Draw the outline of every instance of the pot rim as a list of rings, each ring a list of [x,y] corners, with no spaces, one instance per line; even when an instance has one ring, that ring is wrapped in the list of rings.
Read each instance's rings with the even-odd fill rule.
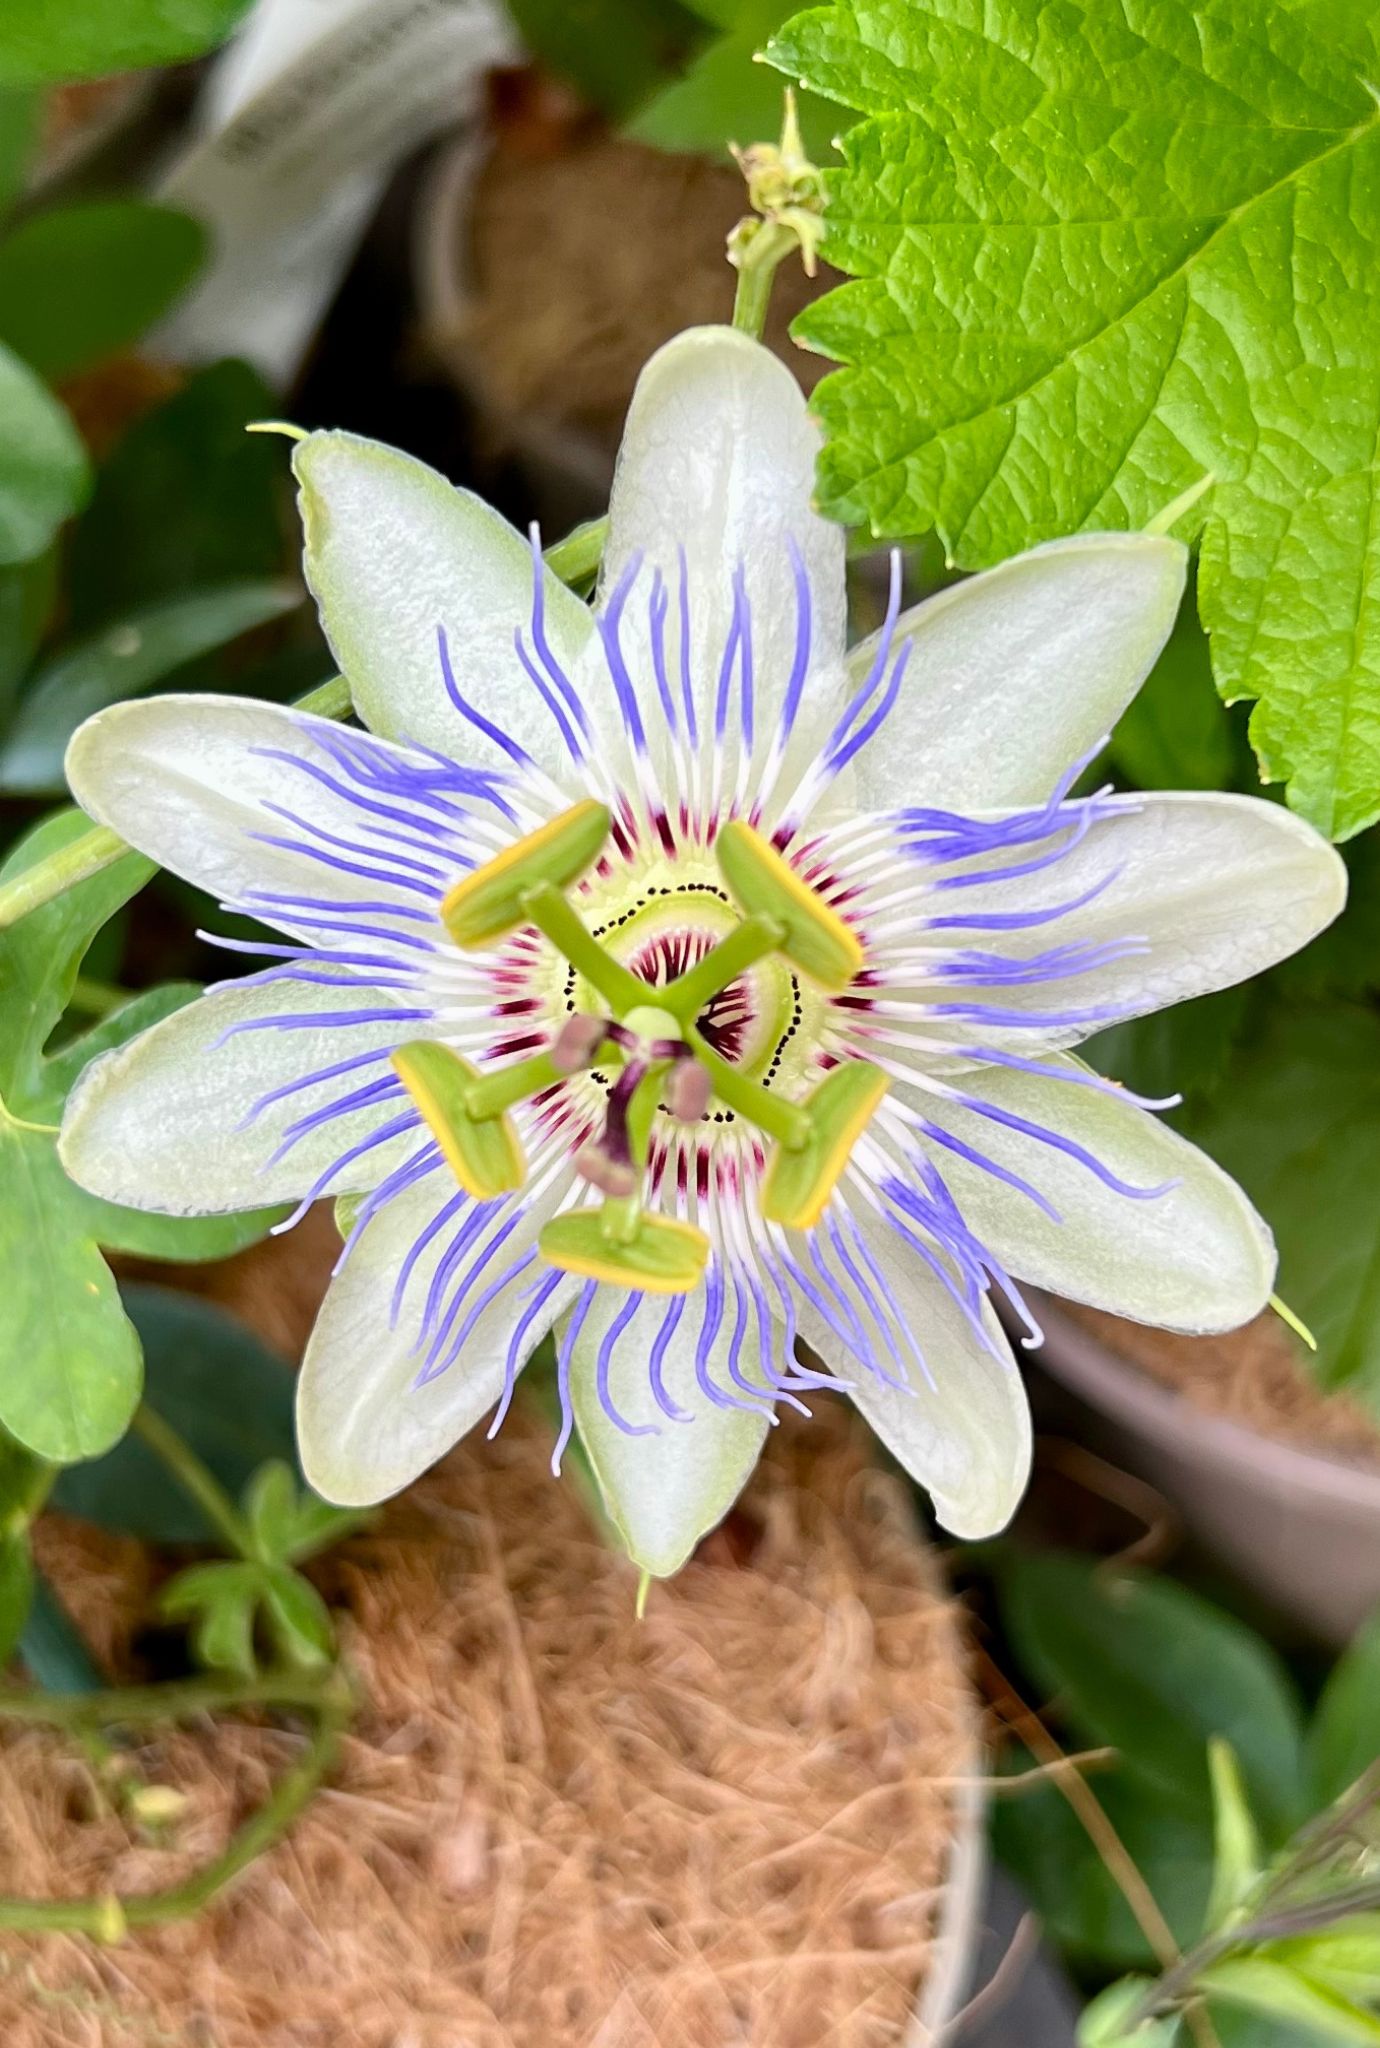
[[[1280,1440],[1239,1421],[1198,1407],[1159,1383],[1105,1341],[1074,1322],[1053,1297],[1037,1294],[1039,1318],[1052,1342],[1032,1354],[1058,1380],[1110,1410],[1119,1421],[1131,1424],[1160,1442],[1178,1448],[1189,1442],[1195,1453],[1213,1452],[1221,1463],[1250,1466],[1257,1475],[1294,1494],[1324,1499],[1334,1507],[1345,1504],[1380,1519],[1380,1468],[1318,1448]]]

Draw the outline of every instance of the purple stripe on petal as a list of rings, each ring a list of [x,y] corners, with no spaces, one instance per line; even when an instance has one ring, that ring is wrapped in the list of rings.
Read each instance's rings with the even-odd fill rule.
[[[526,1333],[564,1277],[559,1271],[551,1271],[537,1283],[524,1310],[513,1331],[506,1354],[503,1389],[487,1434],[491,1441],[499,1430],[511,1404],[522,1359],[522,1348]]]

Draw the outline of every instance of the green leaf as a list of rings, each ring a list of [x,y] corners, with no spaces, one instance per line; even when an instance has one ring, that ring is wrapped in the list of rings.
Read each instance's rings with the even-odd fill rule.
[[[1380,1757],[1380,1615],[1378,1611],[1361,1627],[1337,1661],[1321,1693],[1307,1740],[1307,1758],[1312,1799],[1319,1810],[1338,1800]]]
[[[7,206],[20,190],[37,134],[41,103],[39,94],[29,89],[0,87],[0,208]]]
[[[1206,1927],[1210,1930],[1219,1927],[1242,1901],[1261,1875],[1261,1854],[1257,1830],[1246,1797],[1237,1760],[1230,1744],[1215,1736],[1208,1743],[1208,1759],[1212,1791],[1214,1824],[1214,1863],[1212,1891],[1207,1908]]]
[[[845,167],[829,176],[826,256],[857,279],[800,315],[797,336],[846,366],[814,398],[828,438],[819,478],[826,513],[897,536],[935,524],[960,565],[983,566],[1051,535],[1106,526],[1139,528],[1207,473],[1217,485],[1178,531],[1205,523],[1199,598],[1222,696],[1259,699],[1250,730],[1266,779],[1288,781],[1290,801],[1327,833],[1344,838],[1380,815],[1380,538],[1375,451],[1380,427],[1380,107],[1380,17],[1362,5],[1279,6],[1260,0],[973,0],[840,0],[790,21],[768,50],[773,63],[870,117],[845,138]]]
[[[283,1565],[266,1569],[261,1596],[265,1625],[281,1656],[289,1662],[310,1666],[328,1663],[334,1654],[334,1633],[328,1609],[316,1589],[297,1572]]]
[[[1156,1959],[1126,1902],[1060,1790],[1046,1780],[993,1800],[991,1827],[995,1853],[1022,1884],[1050,1937],[1080,1962],[1107,1969],[1156,1968]],[[1143,1875],[1181,1946],[1188,1947],[1202,1932],[1211,1883],[1213,1852],[1211,1828],[1205,1811],[1189,1812],[1135,1781],[1121,1767],[1096,1774],[1091,1787],[1136,1866]],[[1034,1761],[1018,1754],[1019,1764]]]
[[[765,43],[792,10],[792,0],[749,0],[747,5],[725,12],[724,31],[697,53],[683,76],[662,87],[636,114],[625,131],[634,139],[668,150],[711,154],[722,159],[729,145],[776,140],[783,120],[783,82],[779,75],[755,59]],[[816,162],[825,160],[838,125],[837,109],[808,91],[797,93],[797,109],[805,148]]]
[[[1081,2013],[1077,2033],[1078,2048],[1171,2048],[1179,2038],[1179,2022],[1172,2016],[1147,2023],[1131,2033],[1126,2031],[1125,2023],[1152,1988],[1152,1979],[1128,1977],[1109,1986]]]
[[[1190,1125],[1190,1134],[1238,1180],[1271,1224],[1280,1249],[1279,1292],[1317,1337],[1319,1349],[1309,1367],[1326,1386],[1349,1386],[1360,1396],[1380,1401],[1380,1217],[1374,1199],[1375,1161],[1380,1149],[1380,1016],[1357,1006],[1276,1004],[1238,1052],[1227,1085]]]
[[[260,1556],[266,1562],[279,1563],[285,1560],[291,1547],[296,1522],[297,1490],[293,1467],[287,1460],[275,1459],[265,1463],[253,1474],[244,1491],[243,1508]]]
[[[694,19],[672,0],[508,0],[508,8],[529,51],[551,72],[572,84],[592,106],[615,117],[624,114],[661,81],[702,32]]]
[[[88,464],[82,444],[69,415],[21,359],[0,343],[0,564],[27,561],[43,552],[58,529],[82,504],[89,486]]]
[[[18,1123],[0,1106],[0,1343],[6,1362],[0,1377],[0,1424],[37,1455],[62,1464],[104,1453],[126,1429],[140,1395],[141,1367],[138,1339],[121,1310],[114,1280],[92,1236],[74,1227],[70,1185],[58,1161],[51,1131]]]
[[[0,789],[10,794],[43,795],[63,788],[63,759],[70,736],[84,719],[107,705],[152,690],[190,661],[285,613],[301,601],[301,593],[282,583],[238,582],[164,601],[114,623],[57,655],[39,670],[20,704],[0,754]]]
[[[259,376],[243,362],[224,361],[197,373],[179,393],[129,429],[100,470],[90,506],[73,534],[70,579],[74,632],[84,634],[158,601],[241,579],[268,578],[281,573],[286,556],[283,517],[287,488],[287,468],[281,444],[269,436],[246,434],[247,423],[274,415],[278,402]]]
[[[1322,1932],[1269,1942],[1267,1952],[1270,1959],[1297,1970],[1312,1982],[1319,1982],[1361,2004],[1380,2002],[1380,1914],[1355,1915]]]
[[[0,569],[0,733],[47,624],[56,593],[57,550],[51,550],[27,562]]]
[[[33,1595],[26,1623],[19,1644],[19,1654],[32,1680],[46,1690],[66,1692],[93,1692],[103,1690],[108,1681],[94,1660],[88,1646],[45,1577],[35,1567]]]
[[[0,242],[0,340],[49,381],[66,377],[130,345],[167,310],[194,277],[204,255],[207,237],[197,222],[171,209],[131,199],[80,204],[31,216]]]
[[[146,1397],[232,1496],[238,1496],[266,1460],[293,1459],[293,1380],[290,1371],[238,1321],[208,1302],[158,1286],[126,1285],[123,1302],[144,1348]],[[159,1544],[216,1541],[218,1533],[139,1437],[131,1434],[101,1460],[68,1469],[59,1477],[53,1495],[55,1505],[103,1526]]]
[[[158,1597],[158,1610],[167,1620],[191,1620],[193,1645],[198,1660],[207,1667],[251,1678],[255,1674],[254,1620],[262,1588],[261,1568],[252,1563],[235,1561],[200,1564],[182,1571],[164,1585]]]
[[[248,0],[6,0],[0,19],[0,83],[31,84],[57,80],[97,77],[119,70],[174,63],[197,56],[225,39],[248,4]]]
[[[68,1003],[84,955],[99,929],[139,890],[154,871],[154,863],[131,853],[0,933],[0,1092],[16,1111],[49,1104],[39,1064],[43,1046]],[[44,819],[12,850],[0,869],[0,880],[10,880],[89,831],[91,822],[77,809],[69,809]]]
[[[1002,1565],[1002,1614],[1021,1658],[1081,1738],[1118,1748],[1128,1771],[1188,1814],[1205,1810],[1210,1794],[1206,1744],[1211,1736],[1223,1736],[1235,1748],[1251,1804],[1273,1839],[1285,1835],[1303,1810],[1299,1706],[1286,1673],[1270,1647],[1231,1617],[1179,1584],[1136,1573],[1114,1575],[1081,1559],[1054,1553],[1011,1554]]]
[[[1298,1971],[1258,1955],[1225,1959],[1200,1972],[1197,1983],[1213,1997],[1282,2022],[1309,2028],[1324,2039],[1370,2047],[1380,2042],[1380,2019],[1326,1986],[1314,1982]]]

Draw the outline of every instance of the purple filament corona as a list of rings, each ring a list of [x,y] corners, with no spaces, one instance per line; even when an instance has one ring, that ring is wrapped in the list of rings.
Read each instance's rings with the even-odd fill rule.
[[[691,1422],[695,1404],[771,1418],[777,1404],[865,1379],[921,1398],[934,1387],[924,1332],[893,1274],[896,1248],[934,1280],[980,1343],[995,1351],[987,1299],[995,1287],[1035,1331],[1011,1278],[967,1225],[940,1167],[988,1175],[1058,1224],[1061,1213],[1036,1182],[983,1147],[983,1124],[1002,1128],[1134,1202],[1169,1192],[1133,1185],[1084,1144],[983,1094],[984,1073],[1070,1083],[1153,1109],[1086,1069],[1048,1057],[1048,1034],[1081,1034],[1128,1014],[1117,971],[1150,948],[1132,933],[1078,931],[1082,912],[1110,918],[1122,869],[1111,861],[1089,881],[1090,836],[1135,806],[1124,797],[1070,794],[1091,755],[1063,776],[1045,803],[985,819],[934,807],[906,807],[870,822],[880,875],[850,862],[848,830],[805,843],[789,798],[772,837],[788,858],[805,854],[866,934],[870,900],[886,900],[894,938],[876,946],[855,991],[833,1012],[841,1028],[899,1012],[952,1032],[943,1047],[968,1073],[938,1089],[956,1113],[914,1117],[899,1156],[869,1180],[865,1205],[840,1192],[808,1235],[765,1225],[738,1180],[719,1185],[718,1200],[741,1205],[715,1237],[702,1286],[669,1299],[626,1288],[595,1343],[585,1337],[599,1290],[543,1265],[535,1238],[542,1215],[576,1197],[558,1178],[559,1148],[534,1151],[534,1186],[484,1203],[456,1189],[436,1143],[387,1060],[395,1046],[420,1034],[445,1041],[462,1011],[468,1051],[485,1020],[498,1047],[510,1009],[544,1042],[540,1005],[499,997],[451,948],[438,914],[448,888],[552,811],[560,792],[523,742],[465,692],[443,622],[436,624],[436,660],[446,703],[490,767],[467,768],[424,745],[395,744],[298,714],[299,749],[264,748],[260,885],[225,906],[278,926],[288,943],[213,938],[229,951],[269,961],[233,987],[285,991],[251,1010],[222,984],[227,1021],[209,1050],[261,1033],[282,1046],[239,1130],[263,1129],[265,1172],[296,1156],[311,1159],[311,1186],[290,1221],[323,1195],[359,1195],[339,1271],[392,1219],[389,1315],[416,1360],[416,1396],[478,1352],[503,1364],[497,1429],[529,1348],[557,1322],[558,1462],[576,1422],[571,1375],[588,1370],[601,1411],[629,1439]],[[764,748],[773,773],[804,720],[816,643],[816,609],[804,556],[790,543],[784,601],[795,610],[789,665],[771,674],[754,621],[749,569],[739,562],[718,600],[718,645],[695,644],[695,585],[684,550],[663,569],[630,557],[594,621],[605,686],[602,708],[562,663],[535,532],[531,616],[513,638],[513,684],[531,690],[571,769],[569,799],[589,791],[608,798],[635,842],[649,761],[686,763],[695,795],[672,785],[667,809],[700,802],[701,740],[714,761],[709,808],[694,821],[702,856],[719,819],[758,799],[749,770]],[[899,554],[873,659],[797,786],[800,811],[884,733],[904,689],[913,647],[902,622]],[[629,1158],[625,1112],[640,1069],[626,1064],[600,1112],[610,1155]],[[1056,868],[1082,848],[1076,878],[1050,902],[1011,900],[1012,886]],[[852,1381],[812,1370],[796,1358],[797,1334],[827,1348]],[[739,762],[738,797],[719,802],[718,758],[731,745]],[[887,946],[905,963],[890,1003]],[[674,863],[681,843],[662,820],[660,846]],[[710,1175],[680,1181],[704,1197]]]

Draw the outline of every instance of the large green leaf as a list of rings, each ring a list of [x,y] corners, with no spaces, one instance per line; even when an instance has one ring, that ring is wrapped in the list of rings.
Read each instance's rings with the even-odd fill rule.
[[[99,930],[144,884],[154,872],[154,863],[130,852],[101,873],[89,877],[0,934],[0,1093],[13,1109],[41,1121],[52,1121],[52,1098],[40,1066],[43,1046],[68,1004],[84,954]],[[46,819],[25,837],[0,867],[0,880],[8,880],[60,850],[91,828],[80,810],[69,809]]]
[[[67,376],[132,343],[168,309],[194,277],[205,250],[206,234],[195,221],[171,209],[139,201],[121,200],[81,204],[30,216],[0,242],[0,339],[49,380]]]
[[[18,794],[47,794],[63,788],[63,760],[68,739],[84,719],[107,705],[155,688],[183,665],[282,614],[300,602],[301,592],[287,585],[256,580],[220,586],[154,604],[65,649],[41,667],[22,698],[0,752],[0,790]]]
[[[1380,1015],[1361,1006],[1275,1003],[1232,1063],[1229,1081],[1192,1122],[1190,1132],[1244,1187],[1275,1231],[1280,1251],[1279,1291],[1318,1339],[1314,1370],[1330,1386],[1348,1385],[1358,1394],[1380,1403],[1380,1212],[1375,1201],[1376,1160],[1380,1155]]]
[[[0,87],[0,207],[6,206],[20,188],[37,134],[40,99],[38,94],[27,88]]]
[[[172,63],[196,56],[224,39],[250,0],[5,0],[0,15],[0,83],[33,83],[100,76],[117,70]]]
[[[1380,815],[1380,465],[1380,16],[1361,0],[1291,7],[1250,0],[841,0],[790,21],[769,49],[773,62],[871,118],[846,137],[846,168],[830,176],[827,256],[857,279],[800,316],[799,337],[848,367],[822,384],[814,401],[827,433],[820,489],[828,513],[894,535],[936,525],[959,563],[978,567],[1051,535],[1091,527],[1139,527],[1206,474],[1217,483],[1180,532],[1205,519],[1200,598],[1221,694],[1258,699],[1250,730],[1267,780],[1287,780],[1291,802],[1330,835],[1347,836]]]
[[[24,563],[0,569],[0,727],[1,731],[48,621],[56,591],[56,550],[51,550]]]
[[[202,1220],[147,1216],[97,1201],[67,1179],[56,1154],[56,1131],[66,1090],[90,1058],[150,1024],[196,993],[187,987],[145,995],[103,1020],[96,1030],[47,1059],[43,1047],[67,1005],[83,955],[101,926],[146,880],[153,867],[141,857],[130,854],[0,934],[0,1357],[0,1423],[33,1452],[60,1464],[99,1455],[120,1437],[138,1400],[141,1372],[139,1341],[123,1310],[100,1246],[164,1257],[203,1258],[236,1248],[264,1233],[276,1211]],[[86,827],[80,812],[68,811],[44,822],[15,849],[0,876],[11,876],[55,850]]]
[[[0,565],[26,561],[43,552],[62,523],[76,511],[86,495],[89,478],[85,453],[69,415],[22,360],[0,343]]]
[[[95,1456],[108,1449],[126,1429],[140,1395],[141,1367],[138,1339],[122,1312],[114,1280],[92,1236],[75,1226],[70,1186],[57,1159],[51,1130],[17,1122],[0,1104],[0,1342],[6,1363],[0,1377],[0,1424],[34,1453],[58,1464]]]
[[[271,391],[249,366],[231,359],[198,372],[180,392],[129,430],[100,470],[90,506],[73,535],[70,576],[74,630],[83,634],[158,601],[243,578],[269,578],[281,572],[285,557],[283,512],[287,470],[280,441],[244,432],[247,423],[273,415],[277,404]]]
[[[267,1350],[242,1323],[210,1304],[167,1288],[131,1285],[123,1289],[125,1307],[143,1342],[147,1400],[190,1446],[232,1496],[238,1496],[265,1461],[293,1457],[293,1378],[283,1361]],[[64,1471],[54,1490],[54,1504],[105,1526],[161,1544],[212,1541],[218,1533],[140,1438],[130,1434],[104,1458]]]
[[[1320,1808],[1335,1801],[1380,1759],[1380,1611],[1361,1628],[1336,1663],[1322,1692],[1308,1737],[1307,1750],[1312,1799]]]
[[[1080,1558],[1052,1553],[1013,1553],[1001,1566],[1002,1611],[1016,1649],[1034,1677],[1082,1739],[1114,1746],[1135,1778],[1166,1802],[1207,1823],[1211,1793],[1206,1749],[1210,1736],[1224,1737],[1235,1751],[1252,1809],[1272,1839],[1284,1835],[1300,1816],[1303,1795],[1299,1708],[1287,1675],[1270,1646],[1228,1615],[1179,1584],[1138,1573],[1113,1574]]]
[[[1049,1780],[994,1798],[991,1821],[993,1845],[999,1858],[1019,1880],[1051,1938],[1081,1961],[1116,1970],[1152,1966],[1157,1961],[1122,1894],[1064,1796]],[[1122,1768],[1116,1768],[1093,1776],[1091,1787],[1182,1946],[1188,1947],[1201,1933],[1212,1880],[1213,1839],[1207,1811],[1188,1812],[1134,1781]],[[1034,1760],[1018,1752],[1016,1762],[1030,1768]]]
[[[46,1578],[35,1569],[32,1599],[18,1651],[33,1681],[47,1690],[70,1692],[93,1692],[103,1690],[107,1682],[85,1641]]]

